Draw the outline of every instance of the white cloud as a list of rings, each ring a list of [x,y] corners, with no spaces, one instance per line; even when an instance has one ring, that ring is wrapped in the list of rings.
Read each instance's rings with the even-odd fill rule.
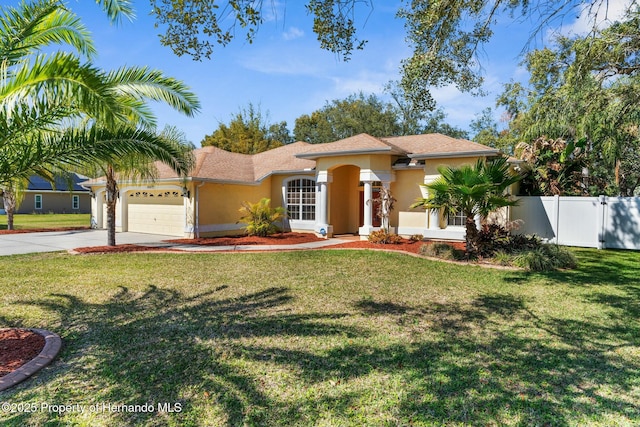
[[[296,27],[290,27],[289,29],[282,34],[283,39],[288,41],[300,38],[304,36],[304,31]]]
[[[326,67],[321,59],[310,57],[306,55],[279,49],[268,48],[255,53],[251,55],[243,55],[239,57],[239,64],[246,69],[259,72],[264,74],[281,75],[316,76],[321,75]]]
[[[595,28],[600,29],[606,28],[616,21],[621,19],[625,14],[633,0],[594,0],[581,6],[580,13],[576,20],[571,24],[562,26],[551,33],[559,33],[565,35],[586,35]]]
[[[372,93],[381,93],[385,84],[391,79],[389,75],[385,73],[378,73],[365,70],[359,72],[356,76],[340,77],[330,77],[334,85],[334,91],[345,96],[360,92],[367,94]]]

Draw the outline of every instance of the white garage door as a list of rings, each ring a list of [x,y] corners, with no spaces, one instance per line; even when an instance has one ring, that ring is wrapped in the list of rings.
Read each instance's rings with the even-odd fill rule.
[[[185,215],[183,197],[178,191],[157,191],[132,191],[127,194],[128,208],[128,231],[135,232],[181,236],[185,235],[184,234]]]

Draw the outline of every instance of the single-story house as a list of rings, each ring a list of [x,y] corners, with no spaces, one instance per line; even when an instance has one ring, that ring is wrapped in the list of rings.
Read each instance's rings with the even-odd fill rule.
[[[15,213],[23,214],[32,213],[91,213],[91,193],[89,189],[81,186],[80,184],[88,179],[88,177],[75,173],[71,173],[68,179],[60,177],[56,177],[53,184],[44,178],[34,175],[30,177],[28,185],[24,193],[24,197]]]
[[[382,187],[388,187],[396,201],[390,217],[390,227],[400,235],[421,234],[427,238],[464,239],[464,219],[460,217],[441,218],[439,214],[408,208],[416,199],[424,196],[420,184],[430,183],[439,176],[437,169],[442,164],[456,166],[499,155],[499,150],[470,141],[434,134],[380,138],[361,134],[338,141],[322,144],[294,143],[253,155],[231,153],[215,147],[195,149],[196,164],[188,178],[179,178],[167,167],[160,164],[157,178],[151,182],[119,181],[120,192],[116,211],[116,230],[131,231],[190,237],[202,237],[243,233],[239,210],[243,201],[256,202],[263,198],[270,198],[272,206],[282,206],[287,210],[285,229],[301,232],[311,232],[324,235],[354,234],[365,236],[380,226],[373,202]],[[100,178],[82,184],[92,189],[92,216],[98,227],[106,227],[105,181]]]

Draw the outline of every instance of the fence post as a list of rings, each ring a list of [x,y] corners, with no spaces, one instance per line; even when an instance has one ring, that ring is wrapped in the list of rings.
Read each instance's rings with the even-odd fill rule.
[[[597,211],[597,222],[598,238],[597,249],[604,249],[606,246],[606,217],[607,201],[607,197],[601,194],[598,198],[599,208]]]
[[[559,244],[559,209],[560,211],[559,195],[553,195],[553,215],[551,224],[555,238],[553,243],[557,245]]]

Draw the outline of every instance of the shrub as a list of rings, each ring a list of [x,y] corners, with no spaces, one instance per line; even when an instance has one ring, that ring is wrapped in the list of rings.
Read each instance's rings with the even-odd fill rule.
[[[478,254],[483,257],[492,257],[496,252],[516,253],[537,248],[542,244],[538,237],[530,235],[513,235],[508,228],[498,224],[485,224],[478,233],[477,240]]]
[[[451,245],[446,243],[437,242],[430,244],[422,245],[419,252],[421,255],[438,258],[450,260],[459,260],[464,258],[464,252],[459,250],[455,248]]]
[[[557,269],[574,268],[578,265],[575,256],[569,249],[551,244],[544,244],[535,249],[523,251],[514,256],[513,261],[513,265],[533,271],[549,271]]]
[[[495,264],[496,264],[504,266],[509,266],[513,265],[513,259],[515,257],[511,254],[507,252],[503,251],[498,251],[494,253],[491,261]]]
[[[270,208],[270,199],[264,198],[257,203],[243,202],[240,211],[243,215],[239,221],[245,223],[245,230],[247,235],[264,237],[278,232],[279,230],[275,223],[284,219],[284,210],[282,207]]]
[[[369,234],[368,239],[369,242],[379,244],[398,244],[402,242],[402,238],[399,235],[386,232],[384,229],[373,231],[373,232]]]
[[[409,240],[412,242],[422,241],[424,238],[425,237],[421,234],[414,234],[409,237]]]

